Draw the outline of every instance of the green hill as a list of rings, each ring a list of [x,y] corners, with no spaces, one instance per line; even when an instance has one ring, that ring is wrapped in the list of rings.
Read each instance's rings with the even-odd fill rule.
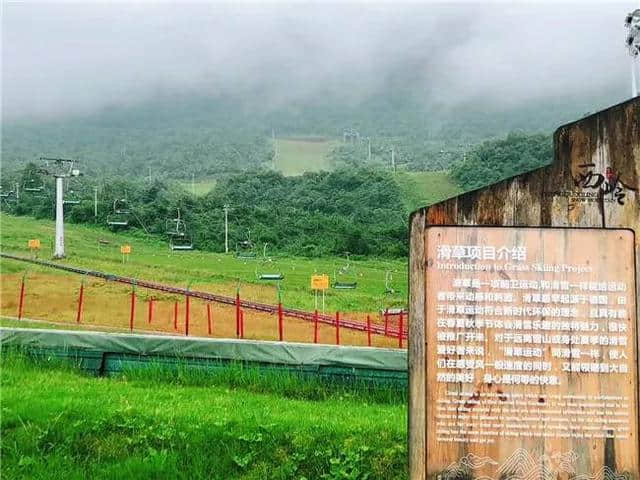
[[[330,95],[269,108],[260,93],[223,97],[208,97],[200,95],[163,95],[138,104],[107,108],[83,116],[59,117],[52,121],[3,122],[1,147],[3,176],[44,155],[77,158],[85,175],[99,178],[116,176],[123,179],[151,177],[166,180],[190,180],[193,173],[198,178],[216,178],[262,167],[271,168],[273,161],[272,130],[282,139],[308,136],[310,132],[325,138],[341,138],[345,129],[355,129],[362,139],[372,138],[373,159],[387,163],[391,145],[395,147],[399,163],[414,171],[444,170],[450,168],[453,158],[446,152],[459,152],[487,139],[502,137],[512,131],[551,132],[559,125],[575,118],[598,105],[610,105],[610,94],[594,99],[548,99],[501,109],[475,99],[449,108],[420,99],[414,84],[407,80],[405,88],[372,92],[355,103]],[[284,165],[280,167],[283,172],[306,170],[287,158],[286,150],[296,145],[282,145]],[[368,158],[364,141],[354,147],[358,154],[352,156],[359,162]]]
[[[463,192],[453,181],[447,172],[398,172],[394,177],[397,184],[402,192],[404,203],[408,212],[411,212],[419,208],[436,203],[459,194]]]
[[[324,170],[329,170],[333,167],[328,155],[335,144],[323,138],[302,138],[277,138],[275,141],[275,165],[276,169],[285,175],[300,175],[306,172],[316,172]]]

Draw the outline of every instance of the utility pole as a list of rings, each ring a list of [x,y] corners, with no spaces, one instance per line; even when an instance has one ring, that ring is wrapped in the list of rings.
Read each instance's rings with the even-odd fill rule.
[[[55,231],[55,237],[54,258],[65,258],[64,230],[64,193],[63,195],[64,186],[63,182],[65,178],[75,177],[80,175],[80,171],[74,168],[75,161],[68,159],[40,157],[40,160],[45,162],[45,171],[56,179],[56,208]]]
[[[274,151],[273,160],[273,168],[275,171],[276,167],[277,149],[276,139],[275,141],[275,131],[273,127],[272,129],[272,142]]]
[[[223,207],[225,218],[225,253],[228,253],[228,219],[229,205],[225,204]]]
[[[371,161],[371,139],[372,138],[368,137],[368,163],[372,162]]]
[[[63,183],[64,177],[60,176],[55,176],[56,186],[56,207],[55,230],[55,241],[54,258],[65,258],[64,239],[64,214],[63,207],[64,203],[63,196]]]
[[[93,187],[94,191],[94,218],[96,223],[97,223],[98,211],[98,187],[96,186]]]
[[[396,171],[395,160],[395,151],[393,145],[391,148],[391,166],[392,170],[395,174]]]
[[[17,181],[15,184],[16,202],[17,204],[19,201],[20,194],[19,189],[19,184]]]

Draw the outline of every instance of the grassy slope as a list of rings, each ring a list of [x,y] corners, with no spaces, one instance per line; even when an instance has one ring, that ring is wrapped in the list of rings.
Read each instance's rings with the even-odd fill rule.
[[[452,197],[461,193],[462,191],[450,178],[446,172],[398,172],[395,176],[396,181],[403,194],[403,196],[407,210],[411,212],[419,208],[436,203],[442,200]]]
[[[277,296],[275,286],[262,283],[255,280],[256,260],[240,261],[230,255],[196,251],[171,254],[165,242],[136,233],[112,233],[105,229],[83,225],[66,224],[66,244],[67,258],[64,262],[78,266],[186,287],[190,282],[192,287],[228,295],[235,295],[238,277],[245,287],[241,291],[242,297],[275,304]],[[405,305],[407,292],[407,262],[386,260],[352,261],[356,269],[358,289],[351,291],[328,290],[326,300],[327,311],[355,311],[364,312],[377,310],[390,305]],[[308,259],[292,257],[274,258],[269,269],[282,271],[286,277],[282,283],[283,301],[286,306],[312,310],[314,306],[314,296],[309,287],[310,277],[315,271],[333,276],[334,269],[344,265],[345,260],[338,258]],[[27,242],[29,238],[40,238],[42,243],[41,258],[51,258],[54,229],[53,221],[11,216],[2,213],[0,217],[0,245],[3,251],[28,255]],[[1,271],[8,273],[24,271],[26,265],[14,261],[0,260]],[[387,269],[393,270],[394,288],[399,292],[392,295],[385,295],[384,276]],[[130,244],[133,251],[127,264],[123,264],[119,246],[123,244]],[[98,246],[98,239],[106,239],[112,243],[107,246]]]
[[[193,184],[189,181],[180,182],[180,184],[187,192],[191,192],[198,196],[203,196],[205,195],[215,188],[217,182],[216,179],[199,179],[201,180],[196,180]],[[191,190],[193,186],[193,191]]]
[[[300,175],[306,172],[310,172],[331,169],[331,165],[327,156],[331,149],[333,143],[326,141],[313,141],[290,139],[276,139],[276,147],[277,151],[276,164],[276,168],[284,174],[289,176]]]
[[[2,361],[2,477],[17,479],[151,478],[218,479],[306,478],[311,479],[373,479],[406,478],[406,407],[401,403],[382,404],[348,394],[334,395],[322,401],[295,400],[271,393],[261,393],[235,385],[163,381],[153,376],[147,379],[137,375],[125,379],[90,378],[67,368],[44,366],[4,353]]]

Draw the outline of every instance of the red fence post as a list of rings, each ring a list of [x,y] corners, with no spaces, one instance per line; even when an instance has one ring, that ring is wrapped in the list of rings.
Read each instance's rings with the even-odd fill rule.
[[[136,300],[135,287],[133,287],[131,293],[131,303],[130,316],[130,320],[129,324],[131,333],[133,330],[134,325],[135,309],[135,304]]]
[[[314,312],[314,343],[317,344],[318,342],[318,312],[316,309]]]
[[[176,300],[174,304],[174,330],[176,330],[177,332],[178,326],[177,322],[178,320],[178,301]]]
[[[80,324],[81,322],[84,294],[84,280],[83,282],[82,280],[79,294],[77,312],[76,323]]]
[[[339,312],[336,312],[336,344],[339,345],[340,345],[340,321]]]
[[[399,348],[403,348],[403,312],[400,312],[399,321],[398,337],[399,341]]]
[[[239,337],[240,333],[240,299],[239,290],[236,295],[236,337]]]
[[[211,307],[210,303],[207,303],[207,314],[208,330],[208,334],[211,335],[212,333],[212,324]]]
[[[283,342],[283,315],[282,304],[283,303],[279,302],[278,307],[278,322],[279,340]]]
[[[187,294],[185,297],[186,306],[185,309],[185,336],[189,336],[189,330],[190,310],[190,296]]]
[[[240,338],[244,339],[244,310],[241,309],[240,312]]]
[[[153,304],[154,300],[153,297],[150,297],[148,304],[148,324],[150,324],[152,323],[153,315]]]
[[[371,322],[370,317],[371,316],[367,315],[367,330],[368,346],[371,347]]]
[[[25,278],[26,274],[24,274],[22,278],[21,285],[19,301],[18,314],[18,320],[22,319],[24,305],[25,289]]]
[[[384,314],[384,335],[387,336],[388,334],[388,321],[389,319],[388,308],[386,308]]]

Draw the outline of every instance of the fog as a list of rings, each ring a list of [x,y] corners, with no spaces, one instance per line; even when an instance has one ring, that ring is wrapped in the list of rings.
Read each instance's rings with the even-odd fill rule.
[[[478,101],[506,107],[545,98],[590,96],[606,92],[621,100],[630,95],[629,56],[624,47],[623,16],[636,6],[636,0],[618,3],[519,4],[493,3],[322,4],[244,3],[236,5],[215,3],[169,4],[131,3],[58,4],[54,3],[3,3],[2,26],[2,113],[5,121],[88,113],[107,106],[118,106],[141,102],[162,94],[259,95],[261,107],[276,107],[292,101],[305,101],[330,93],[354,104],[372,95],[397,90],[429,103],[452,106]]]

